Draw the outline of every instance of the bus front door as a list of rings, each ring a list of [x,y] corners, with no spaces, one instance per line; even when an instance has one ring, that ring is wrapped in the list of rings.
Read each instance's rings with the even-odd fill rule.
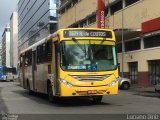
[[[54,45],[53,49],[54,47],[53,52],[54,53],[53,56],[54,61],[53,59],[54,63],[53,62],[54,66],[54,84],[55,92],[58,96],[60,94],[59,85],[59,80],[58,82],[59,76],[59,72],[58,65],[59,63],[58,58],[59,60],[58,54],[58,50],[59,52],[58,47],[58,41],[54,42],[54,43],[53,47]]]

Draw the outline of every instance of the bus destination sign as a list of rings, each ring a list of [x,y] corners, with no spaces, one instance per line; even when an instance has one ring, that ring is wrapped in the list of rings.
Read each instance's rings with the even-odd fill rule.
[[[64,36],[65,38],[70,37],[99,37],[108,38],[112,38],[112,32],[111,31],[97,30],[64,30]]]

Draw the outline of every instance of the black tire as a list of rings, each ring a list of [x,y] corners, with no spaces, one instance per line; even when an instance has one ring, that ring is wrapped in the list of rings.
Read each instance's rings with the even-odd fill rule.
[[[130,84],[128,82],[124,82],[123,84],[122,82],[122,89],[127,90],[130,88]]]
[[[160,90],[157,90],[155,87],[155,92],[158,93],[160,93]]]
[[[27,87],[28,93],[29,95],[33,95],[35,93],[30,89],[30,85],[28,79],[27,82]]]
[[[14,80],[15,79],[10,80],[13,82]]]
[[[101,103],[103,96],[94,96],[92,97],[93,101],[93,102],[97,104],[97,103]]]
[[[53,103],[56,103],[58,100],[59,99],[55,96],[53,96],[53,92],[52,87],[50,82],[47,87],[48,97],[49,101]]]

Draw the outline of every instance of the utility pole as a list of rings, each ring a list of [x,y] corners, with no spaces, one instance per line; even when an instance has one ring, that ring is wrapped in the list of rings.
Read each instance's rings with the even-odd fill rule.
[[[125,2],[126,1],[122,0],[122,17],[121,15],[122,19],[122,31],[121,29],[122,35],[122,39],[121,37],[122,41],[122,68],[121,71],[122,69],[121,76],[122,77],[124,77],[124,56],[125,52],[124,39],[124,12]]]

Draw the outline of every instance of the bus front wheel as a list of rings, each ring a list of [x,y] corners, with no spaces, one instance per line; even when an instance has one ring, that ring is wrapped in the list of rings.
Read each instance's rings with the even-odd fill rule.
[[[103,96],[93,96],[92,98],[94,103],[101,103]]]
[[[57,97],[55,96],[53,96],[53,92],[51,83],[49,83],[47,89],[48,87],[48,97],[49,101],[53,103],[56,102],[57,102]]]

